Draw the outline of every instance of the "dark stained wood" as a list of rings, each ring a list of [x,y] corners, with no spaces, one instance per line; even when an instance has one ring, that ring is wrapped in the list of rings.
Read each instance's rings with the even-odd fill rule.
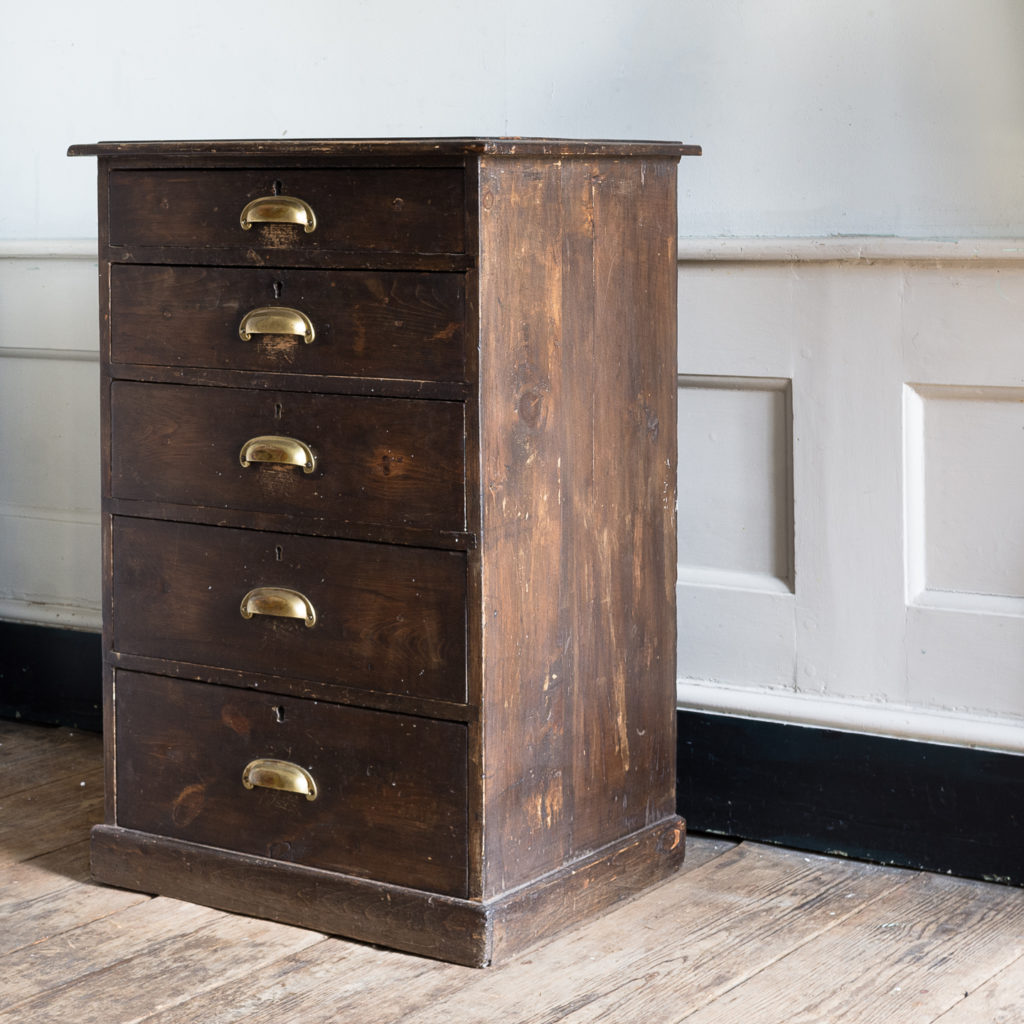
[[[73,151],[100,155],[103,348],[107,610],[108,715],[118,737],[107,754],[118,801],[94,840],[96,877],[476,965],[506,955],[677,870],[683,856],[682,823],[674,812],[675,162],[697,149],[676,144],[475,139],[266,143],[102,144]],[[227,764],[224,716],[280,734],[257,710],[285,708],[334,772],[387,755],[402,789],[414,777],[429,808],[434,786],[457,776],[460,823],[458,886],[446,867],[401,853],[369,811],[357,826],[323,803],[291,827],[266,814],[248,818],[197,766]],[[289,336],[236,344],[238,318],[253,304],[293,304],[323,328],[311,347]],[[250,434],[296,435],[323,457],[316,473],[237,465],[238,449]],[[319,216],[315,233],[280,225],[241,231],[237,217],[248,199],[275,191],[305,198]],[[291,587],[309,596],[320,618],[312,630],[298,620],[239,615],[241,596],[253,586]],[[450,750],[408,748],[392,727],[344,730],[331,722],[364,720],[428,723],[432,735],[461,737]],[[171,809],[191,787],[210,787],[210,817],[180,830]],[[455,849],[415,812],[393,827],[424,851]],[[301,864],[265,857],[281,842],[291,852],[322,844]],[[355,851],[350,862],[321,855],[335,841]]]
[[[368,158],[377,162],[411,156],[420,157],[483,154],[511,156],[567,156],[660,157],[670,159],[701,154],[701,146],[673,142],[640,140],[588,140],[556,138],[505,137],[450,137],[452,138],[268,140],[126,141],[113,141],[70,146],[69,156],[134,157],[160,157],[181,162],[185,158],[209,158],[220,162],[237,156],[273,158],[288,154],[302,163],[321,158]]]
[[[106,882],[141,891],[158,891],[182,899],[401,948],[412,952],[478,968],[509,957],[564,929],[567,924],[603,910],[669,876],[683,863],[683,834],[677,823],[663,823],[573,863],[501,900],[482,902],[418,891],[249,854],[238,854],[177,839],[155,839],[147,832],[99,825],[93,832],[93,870]]]
[[[465,288],[460,274],[183,267],[116,265],[111,268],[111,300],[117,312],[111,327],[112,362],[382,378],[393,377],[461,381],[465,379],[464,322]],[[305,312],[314,326],[315,338],[309,345],[297,337],[263,335],[246,342],[239,337],[239,324],[248,311],[263,306],[287,306]]]
[[[136,380],[142,382],[186,384],[216,387],[243,387],[258,390],[294,391],[300,393],[338,394],[403,398],[419,398],[443,401],[464,401],[475,390],[468,383],[390,378],[372,378],[329,376],[316,377],[308,374],[267,372],[210,368],[174,367],[116,363],[109,366],[111,379]]]
[[[491,959],[502,961],[563,929],[567,918],[576,921],[589,917],[669,877],[682,866],[685,852],[685,831],[681,821],[674,819],[648,828],[597,852],[503,898],[496,899],[489,907],[493,919]]]
[[[466,729],[462,725],[118,671],[115,678],[118,696],[117,737],[116,820],[121,827],[452,895],[466,895]],[[300,765],[311,773],[319,792],[313,801],[294,793],[242,785],[242,770],[255,758],[279,759]]]
[[[468,255],[461,253],[372,252],[361,250],[338,250],[302,248],[213,248],[201,246],[144,245],[132,243],[108,248],[107,252],[112,265],[130,264],[145,265],[188,266],[199,264],[211,267],[234,268],[284,268],[362,271],[462,273],[470,268],[474,260]]]
[[[113,688],[113,671],[107,659],[113,647],[113,621],[111,613],[113,588],[113,564],[111,534],[112,513],[110,508],[111,448],[109,385],[111,375],[109,368],[111,307],[110,302],[111,263],[104,255],[109,252],[109,177],[112,160],[103,156],[98,161],[97,192],[97,218],[99,251],[98,276],[100,380],[101,582],[102,635],[101,641],[104,658],[102,680],[102,731],[104,747],[104,808],[103,821],[111,825],[114,821],[115,723],[115,706]]]
[[[344,685],[337,676],[322,680],[277,676],[253,670],[241,671],[217,666],[201,665],[112,651],[108,656],[110,664],[115,668],[190,680],[200,680],[226,686],[316,701],[324,701],[452,722],[477,723],[479,716],[478,705],[356,688]]]
[[[200,246],[265,251],[268,259],[278,249],[302,252],[331,251],[458,253],[464,251],[463,222],[463,172],[458,168],[312,170],[268,167],[259,169],[198,172],[189,170],[113,171],[110,176],[110,245]],[[250,200],[273,195],[293,196],[308,203],[316,216],[316,229],[308,233],[300,225],[255,223],[248,231],[240,225],[240,215]]]
[[[107,883],[145,892],[159,891],[179,899],[328,932],[470,966],[486,964],[487,916],[480,903],[373,881],[342,874],[113,827],[101,826],[92,831],[92,861],[94,874]]]
[[[676,163],[634,161],[620,168],[609,162],[573,166],[562,189],[584,207],[583,229],[593,233],[593,274],[565,276],[574,287],[563,296],[567,326],[562,347],[573,354],[572,403],[580,416],[566,444],[574,471],[584,475],[569,487],[572,544],[567,568],[577,584],[566,624],[572,623],[577,693],[574,703],[574,743],[586,753],[575,761],[574,852],[590,849],[624,830],[638,830],[675,814],[674,722],[676,666],[675,595],[676,535]],[[588,267],[590,239],[584,241],[582,268]],[[593,328],[579,330],[592,309]],[[579,289],[580,279],[594,281],[593,289]],[[567,247],[578,238],[566,228]],[[592,357],[579,360],[592,344]],[[596,794],[616,793],[614,801]]]
[[[481,550],[485,647],[484,735],[487,889],[490,897],[625,834],[673,817],[675,402],[674,341],[674,163],[487,160],[481,162],[481,397],[481,460],[484,476]]]
[[[458,701],[465,699],[465,554],[120,517],[114,524],[113,649],[127,653],[338,683],[350,687]],[[308,628],[302,620],[265,615],[242,618],[239,605],[246,594],[257,586],[296,589],[312,603],[318,619]]]
[[[111,391],[112,497],[291,515],[329,517],[334,521],[456,531],[465,528],[464,473],[465,425],[462,403],[364,397],[311,395],[224,388],[213,389],[115,381]],[[243,468],[239,454],[250,439],[268,435],[289,437],[309,446],[317,460],[312,473],[295,466],[252,462]]]
[[[391,525],[345,522],[332,519],[328,513],[323,517],[302,517],[301,524],[303,533],[308,535],[407,546],[436,548],[448,550],[472,550],[476,544],[476,535],[461,531],[418,529]],[[134,500],[111,499],[109,507],[112,514],[229,526],[247,529],[278,531],[282,528],[282,518],[280,512],[264,513],[247,510],[180,505],[171,503]]]
[[[563,401],[566,367],[562,357],[562,281],[561,240],[560,167],[547,161],[504,163],[480,162],[480,272],[480,440],[482,475],[481,586],[484,641],[483,743],[485,820],[485,898],[491,898],[571,859],[574,808],[572,762],[585,753],[574,747],[571,721],[574,672],[568,656],[572,635],[566,630],[569,595],[578,582],[566,576],[566,531],[573,527],[563,517],[562,441],[572,430],[573,411]]]

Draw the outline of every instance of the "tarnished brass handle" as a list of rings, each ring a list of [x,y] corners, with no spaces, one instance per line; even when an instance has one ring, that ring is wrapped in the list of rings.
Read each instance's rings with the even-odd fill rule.
[[[247,469],[253,462],[269,463],[302,467],[305,474],[311,474],[316,466],[316,456],[306,444],[296,439],[284,436],[272,435],[263,435],[249,439],[242,447],[239,454],[240,464]]]
[[[248,230],[256,223],[278,223],[303,225],[305,233],[312,233],[316,227],[316,218],[313,210],[306,202],[296,197],[279,195],[257,197],[245,206],[240,216],[240,224],[243,229]]]
[[[250,762],[243,771],[242,784],[247,789],[258,787],[296,793],[304,796],[310,801],[317,799],[317,786],[311,774],[299,765],[287,761],[265,758],[259,758]]]
[[[267,306],[256,308],[246,313],[239,326],[238,331],[241,340],[250,341],[253,334],[273,334],[302,336],[306,344],[313,342],[315,335],[315,330],[308,316],[300,311],[289,307],[277,306]]]
[[[304,621],[307,628],[313,627],[317,620],[316,612],[310,600],[299,592],[288,588],[268,587],[258,587],[249,591],[242,600],[239,611],[244,619],[250,619],[255,615],[262,615],[300,619]]]

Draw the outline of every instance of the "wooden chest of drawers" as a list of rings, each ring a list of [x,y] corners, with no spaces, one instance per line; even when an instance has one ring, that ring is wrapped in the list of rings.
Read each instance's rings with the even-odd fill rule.
[[[102,143],[70,150],[98,157],[103,396],[107,811],[91,842],[95,878],[469,964],[485,964],[669,875],[683,860],[683,825],[675,813],[675,186],[678,157],[699,151],[679,144],[468,139],[311,142]]]

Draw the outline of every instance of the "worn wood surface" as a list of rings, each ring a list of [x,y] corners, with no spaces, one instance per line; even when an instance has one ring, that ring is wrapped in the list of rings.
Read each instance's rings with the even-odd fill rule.
[[[337,682],[345,686],[458,701],[464,700],[465,555],[451,552],[119,517],[114,523],[114,649],[185,662]],[[251,588],[278,587],[300,591],[313,604],[318,623],[308,628],[302,620],[266,615],[240,616],[240,603]]]
[[[0,904],[3,908],[4,925],[0,932],[0,956],[34,944],[54,934],[70,932],[92,921],[146,901],[149,897],[143,894],[85,884],[90,878],[88,845],[84,840],[50,853],[9,865],[0,870]]]
[[[96,739],[89,734],[65,728],[30,730],[23,736],[26,731],[15,721],[0,720],[0,777],[3,781],[2,792],[5,797],[38,786],[40,779],[54,782],[96,769],[95,748]]]
[[[464,468],[465,431],[463,403],[339,395],[313,395],[235,388],[206,388],[114,381],[111,390],[113,497],[328,519],[338,524],[357,523],[459,532],[465,527]],[[241,461],[242,449],[251,439],[270,435],[297,440],[309,448],[316,463],[308,474],[301,466]]]
[[[219,140],[173,141],[107,141],[69,146],[69,155],[152,159],[159,158],[172,163],[187,154],[189,162],[207,160],[212,167],[226,157],[250,159],[292,158],[301,162],[344,159],[378,161],[384,156],[389,160],[446,161],[469,154],[491,154],[509,156],[645,156],[671,158],[701,155],[701,146],[669,141],[631,140],[593,140],[527,137],[449,137],[441,138]]]
[[[358,144],[309,146],[307,167],[276,147],[208,147],[101,149],[102,258],[113,286],[103,296],[108,487],[104,492],[110,580],[108,663],[169,679],[155,711],[114,681],[116,807],[96,845],[98,877],[445,957],[482,965],[664,878],[681,863],[685,843],[674,800],[675,221],[677,144],[588,144],[435,142],[431,157],[421,144],[380,147],[378,165],[329,163],[330,154],[366,156]],[[392,729],[371,730],[366,745],[348,729],[320,729],[315,743],[385,771],[429,808],[431,786],[459,794],[462,830],[452,846],[454,803],[440,815],[400,814],[388,799],[336,827],[350,862],[317,843],[329,832],[327,804],[277,831],[263,815],[250,822],[198,767],[220,762],[219,723],[243,696],[216,689],[227,672],[254,675],[232,683],[281,696],[305,696],[277,681],[339,687],[309,715],[344,719],[361,692],[411,698],[438,721],[422,731],[461,737],[445,754],[404,744]],[[263,356],[207,357],[212,337],[236,334],[235,320],[252,302],[288,303],[293,295],[316,313],[332,346],[333,319],[360,345],[399,348],[396,363],[363,363],[345,350],[312,373],[296,336],[262,338]],[[248,437],[279,433],[309,443],[320,459],[311,475],[275,466],[238,467],[237,451]],[[278,616],[239,617],[242,594],[268,585],[300,591],[318,611],[316,627]],[[275,195],[298,196],[316,210],[317,227],[237,223],[247,201]],[[437,362],[436,342],[449,335],[463,363]],[[460,878],[445,874],[458,844]],[[193,337],[173,352],[184,323]],[[200,789],[210,808],[193,815]],[[435,893],[463,902],[435,906]]]
[[[292,373],[458,381],[465,379],[464,322],[465,290],[462,274],[186,267],[117,265],[111,267],[111,301],[119,311],[111,333],[111,360],[116,363],[274,371]],[[305,313],[314,327],[312,343],[294,336],[256,335],[247,342],[239,337],[239,325],[247,312],[262,306],[285,306]]]
[[[110,177],[110,244],[226,248],[240,250],[346,251],[420,253],[459,253],[464,251],[463,174],[460,168],[354,169],[309,170],[270,167],[260,169],[222,170],[213,174],[191,170],[114,170]],[[311,233],[296,224],[256,223],[243,230],[239,217],[250,200],[276,195],[295,197],[310,205],[317,220]]]
[[[484,912],[477,902],[285,862],[104,825],[92,833],[92,862],[95,875],[112,884],[145,891],[159,890],[183,899],[238,913],[254,914],[357,939],[398,947],[420,955],[476,966],[486,962],[487,928]]]
[[[118,693],[116,787],[116,817],[122,827],[214,846],[230,845],[230,849],[461,897],[467,895],[466,826],[466,728],[461,724],[412,717],[118,671],[114,680]],[[291,792],[242,785],[242,770],[255,758],[284,760],[308,770],[318,790],[313,801]]]
[[[674,814],[674,679],[675,461],[675,165],[673,161],[487,160],[480,164],[480,441],[482,474],[481,568],[484,663],[485,897],[499,893],[581,854]]]
[[[702,1024],[796,1021],[806,1024],[1015,1024],[1024,1018],[1024,891],[990,884],[885,868],[776,848],[691,837],[687,863],[670,881],[485,973],[160,898],[154,899],[85,882],[83,858],[88,821],[69,819],[49,837],[50,850],[0,867],[0,920],[20,930],[19,917],[33,904],[65,909],[28,928],[25,945],[0,950],[0,1023],[77,1021],[86,1024],[169,1024],[200,1019],[205,1024],[325,1024],[351,1020],[366,1024],[489,1024],[498,1019],[516,1024],[695,1022]],[[14,759],[35,757],[52,739],[56,756],[70,741],[81,758],[101,760],[97,736],[62,737],[56,730],[20,725],[3,728],[3,749]],[[0,774],[0,828],[9,836],[7,792]],[[47,793],[54,782],[45,768],[30,789]]]

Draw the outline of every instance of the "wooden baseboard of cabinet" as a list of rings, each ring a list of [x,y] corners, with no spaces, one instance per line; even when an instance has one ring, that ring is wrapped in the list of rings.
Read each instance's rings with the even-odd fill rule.
[[[534,882],[487,902],[448,897],[338,873],[171,839],[109,825],[95,826],[91,838],[91,867],[95,881],[263,918],[474,967],[483,967],[509,957],[670,876],[683,864],[686,833],[681,819],[672,817],[631,835]]]

